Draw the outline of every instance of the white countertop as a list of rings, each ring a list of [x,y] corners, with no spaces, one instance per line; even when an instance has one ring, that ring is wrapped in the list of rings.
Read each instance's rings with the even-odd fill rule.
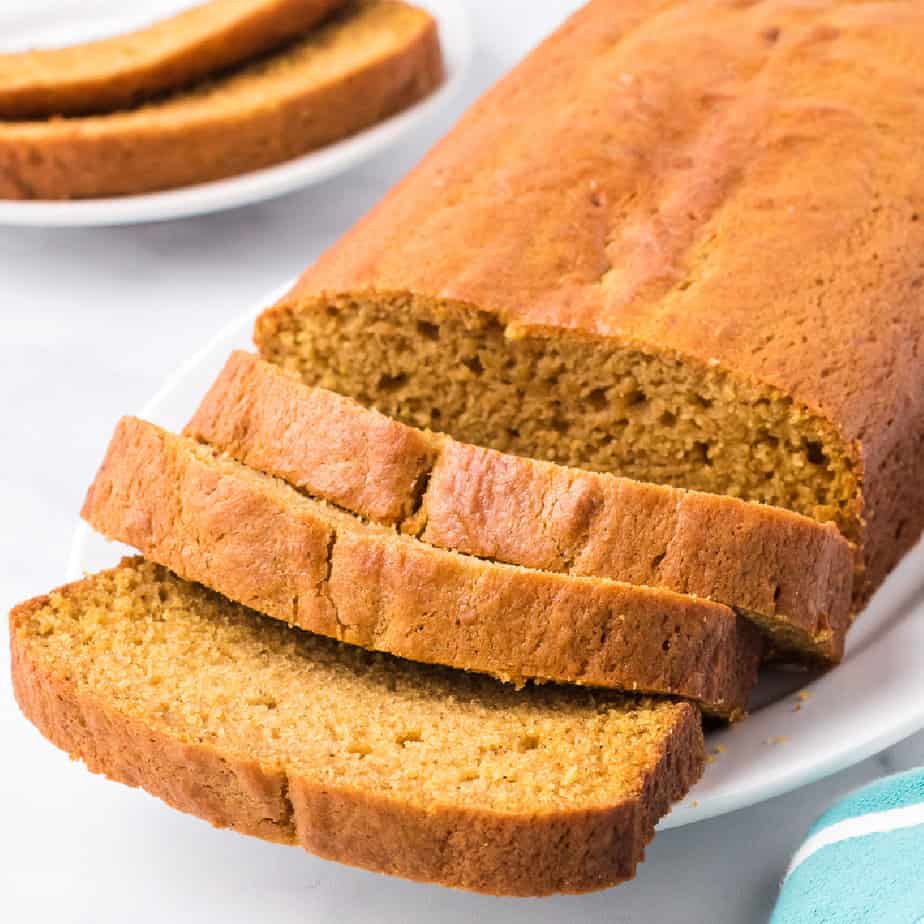
[[[369,207],[449,125],[462,108],[576,4],[562,0],[537,0],[533,3],[470,0],[478,44],[473,74],[463,100],[395,151],[330,182],[274,202],[204,218],[150,226],[70,231],[0,229],[0,379],[4,408],[3,464],[0,468],[0,605],[3,609],[61,583],[78,508],[118,416],[138,409],[175,367],[231,317],[301,269]],[[0,832],[0,908],[6,921],[106,922],[202,919],[233,907],[241,921],[260,912],[265,922],[310,922],[310,884],[301,873],[302,853],[266,844],[260,867],[232,865],[237,838],[215,834],[202,822],[171,813],[139,791],[113,786],[74,767],[19,716],[9,689],[8,651],[0,648],[0,802],[5,816]],[[789,856],[813,818],[841,794],[888,771],[924,763],[924,733],[872,759],[795,793],[728,816],[658,835],[635,882],[584,900],[582,914],[606,922],[765,922]],[[425,918],[428,887],[390,889],[381,909],[381,921],[410,921],[415,911]],[[200,838],[211,855],[207,875],[171,864],[170,837]],[[475,920],[489,900],[459,895],[457,921]],[[508,902],[508,921],[527,920],[535,906],[531,901]],[[373,891],[381,877],[357,872],[356,889]],[[328,906],[317,919],[334,919],[338,908]],[[570,919],[568,899],[561,899],[561,921]],[[176,902],[178,878],[184,900]],[[160,888],[169,876],[172,890]]]

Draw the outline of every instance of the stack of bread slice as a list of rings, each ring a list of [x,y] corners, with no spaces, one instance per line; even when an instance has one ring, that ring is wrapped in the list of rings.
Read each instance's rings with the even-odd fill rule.
[[[425,11],[395,0],[213,0],[138,32],[76,47],[0,55],[0,172],[0,197],[51,199],[104,197],[155,191],[226,178],[285,161],[352,134],[412,105],[435,89],[442,79],[442,61],[435,21]]]
[[[114,778],[143,786],[181,808],[248,833],[302,844],[323,855],[393,873],[484,891],[527,894],[599,888],[630,876],[660,815],[695,782],[705,763],[698,711],[731,720],[742,718],[765,653],[831,661],[840,656],[851,607],[852,551],[835,527],[784,510],[507,455],[408,426],[332,392],[312,387],[249,353],[232,355],[181,437],[133,417],[121,420],[84,506],[83,516],[104,535],[136,547],[144,556],[22,607],[13,615],[17,691],[24,710],[52,740]]]
[[[739,721],[764,659],[836,665],[853,616],[924,526],[924,318],[917,286],[924,227],[903,210],[924,207],[924,183],[909,154],[880,175],[893,207],[872,209],[880,194],[829,153],[863,149],[875,167],[898,141],[869,129],[885,105],[870,72],[900,95],[909,127],[924,128],[924,104],[889,81],[893,49],[924,40],[924,16],[909,9],[681,1],[614,5],[592,1],[482,100],[420,166],[256,323],[259,356],[234,352],[181,436],[132,417],[120,422],[82,511],[89,524],[144,555],[17,608],[12,615],[13,678],[22,709],[51,740],[100,771],[216,823],[379,871],[485,892],[524,895],[599,889],[631,876],[658,819],[704,771],[701,719]],[[786,119],[798,125],[799,171],[825,163],[830,183],[795,178]],[[833,83],[821,31],[844,45]],[[673,76],[678,59],[702,63],[681,82]],[[873,121],[836,117],[848,104]],[[844,337],[824,340],[835,320]]]

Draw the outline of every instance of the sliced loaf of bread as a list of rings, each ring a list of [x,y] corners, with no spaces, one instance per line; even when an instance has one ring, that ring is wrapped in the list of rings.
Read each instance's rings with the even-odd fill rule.
[[[154,95],[176,90],[276,48],[304,33],[347,0],[210,0],[134,32],[74,46],[0,54],[0,119],[15,119],[108,112],[133,106]]]
[[[924,3],[810,3],[592,0],[479,100],[411,174],[306,272],[296,287],[257,322],[256,339],[263,355],[298,371],[308,383],[328,387],[414,426],[436,428],[467,442],[536,458],[770,504],[836,524],[858,551],[857,599],[862,604],[924,528],[924,179],[917,140],[924,134],[924,97],[911,74],[924,46]]]
[[[362,0],[283,50],[219,78],[135,109],[106,115],[55,119],[44,122],[0,122],[0,197],[16,199],[58,199],[114,196],[165,189],[225,178],[276,164],[347,136],[405,108],[429,94],[442,80],[441,52],[434,20],[425,11],[393,0]]]
[[[436,548],[303,495],[283,482],[245,467],[188,438],[175,436],[137,418],[124,418],[84,504],[83,517],[104,535],[131,545],[153,561],[274,618],[339,640],[416,660],[487,673],[516,682],[537,679],[688,697],[713,713],[734,718],[743,714],[764,646],[756,628],[725,606],[668,591],[594,578],[575,577],[500,564]]]
[[[538,569],[657,586],[722,602],[757,622],[777,651],[831,661],[840,659],[850,618],[853,554],[836,527],[778,508],[560,466],[461,443],[443,435],[412,428],[333,392],[307,386],[283,370],[244,352],[234,352],[184,432],[210,444],[248,466],[280,477],[298,488],[376,522],[395,526],[435,546]]]
[[[704,750],[698,714],[691,705],[551,686],[515,690],[484,677],[404,662],[287,628],[137,558],[15,608],[10,619],[13,685],[21,709],[46,737],[96,772],[146,790],[178,809],[243,833],[303,847],[323,857],[395,875],[483,892],[518,895],[589,891],[631,878],[658,819],[702,774]]]

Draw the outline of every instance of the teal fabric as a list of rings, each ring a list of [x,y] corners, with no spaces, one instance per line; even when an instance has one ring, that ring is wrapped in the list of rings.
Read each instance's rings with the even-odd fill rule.
[[[924,862],[924,830],[913,828],[847,840],[820,849],[801,864],[784,883],[771,924],[917,924],[924,915],[924,880],[922,866]]]
[[[824,813],[816,822],[809,834],[842,820],[874,812],[920,803],[924,803],[924,769],[917,769],[886,777],[866,786],[842,800]]]
[[[795,867],[783,883],[771,924],[920,924],[924,919],[924,826],[923,822],[889,831],[858,834],[821,846]],[[848,819],[862,819],[871,824],[883,823],[880,813],[924,804],[924,773],[924,769],[884,778],[852,794],[826,812],[812,827],[809,836]],[[831,836],[850,832],[830,831]]]

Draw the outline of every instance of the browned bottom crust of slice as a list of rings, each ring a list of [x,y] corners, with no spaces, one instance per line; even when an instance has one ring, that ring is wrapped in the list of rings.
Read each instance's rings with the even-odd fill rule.
[[[530,895],[597,890],[631,878],[658,819],[702,775],[705,751],[697,713],[689,704],[595,696],[588,691],[536,688],[515,692],[489,680],[369,654],[272,623],[138,558],[19,606],[10,615],[13,688],[22,711],[48,739],[96,772],[151,793],[174,807],[224,827],[272,841],[296,844],[323,857],[403,877],[493,894]],[[433,721],[423,734],[447,734],[446,705],[456,700],[456,710],[477,712],[487,703],[516,729],[524,715],[542,721],[548,698],[575,712],[576,728],[586,721],[591,746],[622,748],[626,782],[613,784],[611,796],[566,805],[528,805],[528,782],[500,784],[501,790],[519,786],[516,806],[493,805],[490,785],[484,797],[466,797],[462,783],[459,794],[433,799],[386,785],[350,780],[347,772],[273,755],[267,722],[240,730],[213,712],[191,728],[175,718],[185,704],[181,694],[156,674],[156,647],[168,644],[163,631],[132,647],[129,667],[118,669],[122,692],[113,695],[99,688],[108,663],[104,653],[87,661],[67,648],[52,655],[57,630],[66,638],[82,620],[105,647],[114,626],[137,617],[130,612],[139,601],[146,632],[158,624],[181,630],[185,612],[194,612],[228,664],[225,695],[230,714],[241,701],[276,699],[283,714],[292,698],[311,697],[332,663],[342,698],[383,695],[381,681],[391,677],[397,719],[410,692]],[[179,645],[173,659],[185,675],[185,690],[215,690],[216,679],[186,656]],[[323,744],[332,761],[360,768],[365,757],[334,736]],[[121,595],[110,607],[81,600],[95,583],[119,582]],[[305,741],[313,729],[323,736],[332,731],[325,715],[302,709]],[[522,751],[515,743],[511,751],[528,766],[544,764],[540,750]],[[609,708],[622,739],[608,742],[601,717]],[[469,745],[435,741],[448,763]],[[496,729],[485,727],[483,744],[496,756]],[[253,646],[261,654],[253,671],[246,670]],[[137,705],[153,695],[164,708]],[[270,690],[264,679],[275,672],[279,682]],[[150,584],[150,598],[141,598],[140,583]],[[591,772],[576,763],[572,776]]]

